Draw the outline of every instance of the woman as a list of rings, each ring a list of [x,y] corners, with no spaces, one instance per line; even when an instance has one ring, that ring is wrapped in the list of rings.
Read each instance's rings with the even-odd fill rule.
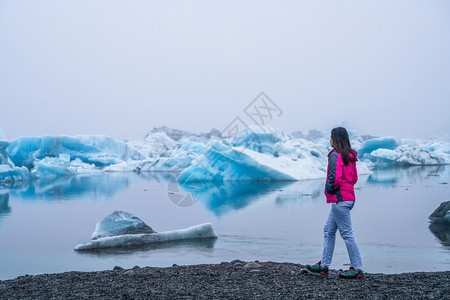
[[[331,203],[331,209],[324,228],[324,245],[322,259],[316,264],[307,266],[308,270],[319,273],[323,275],[327,275],[331,263],[335,245],[336,232],[339,228],[340,236],[344,239],[351,264],[350,269],[339,276],[342,278],[361,278],[365,275],[362,270],[362,261],[357,242],[352,229],[350,212],[354,205],[355,199],[354,186],[358,179],[356,166],[357,154],[351,147],[349,137],[346,129],[342,127],[336,127],[331,132],[331,136],[330,143],[333,148],[328,155],[328,160],[327,177],[325,187],[325,192],[327,203]]]

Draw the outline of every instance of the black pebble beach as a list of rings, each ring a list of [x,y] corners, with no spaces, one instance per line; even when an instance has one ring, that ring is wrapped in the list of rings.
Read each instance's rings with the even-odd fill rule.
[[[112,270],[92,272],[68,272],[56,274],[26,275],[10,280],[0,281],[0,299],[349,299],[353,298],[364,299],[450,299],[450,271],[440,272],[422,272],[395,274],[367,274],[363,279],[339,279],[339,270],[331,270],[328,277],[307,272],[304,265],[290,263],[258,262],[249,266],[246,262],[236,260],[231,262],[223,262],[219,264],[178,266],[163,268],[150,267],[127,269],[116,267]]]

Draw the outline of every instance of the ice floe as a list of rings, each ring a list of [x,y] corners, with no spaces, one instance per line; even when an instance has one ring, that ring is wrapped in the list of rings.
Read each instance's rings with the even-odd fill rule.
[[[118,247],[135,247],[155,243],[185,240],[218,238],[210,223],[206,223],[178,230],[160,232],[156,232],[141,220],[135,216],[129,213],[121,211],[116,211],[98,222],[90,241],[86,243],[78,244],[74,249],[78,251],[85,250],[100,249]]]

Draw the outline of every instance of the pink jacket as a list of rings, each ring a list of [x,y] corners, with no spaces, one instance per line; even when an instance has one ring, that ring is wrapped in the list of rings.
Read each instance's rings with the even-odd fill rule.
[[[357,152],[353,150],[353,153],[350,153],[350,162],[346,167],[341,156],[334,148],[328,155],[328,160],[327,177],[325,187],[325,192],[327,203],[332,203],[344,201],[355,201],[355,197],[354,186],[358,179],[356,166],[357,156]]]

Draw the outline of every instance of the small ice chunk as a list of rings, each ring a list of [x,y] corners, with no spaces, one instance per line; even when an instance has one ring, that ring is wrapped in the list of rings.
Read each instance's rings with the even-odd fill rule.
[[[210,223],[206,223],[179,230],[169,231],[157,233],[150,227],[137,217],[129,213],[121,211],[116,211],[98,222],[95,230],[89,242],[77,245],[74,250],[86,250],[107,248],[116,247],[125,247],[140,246],[153,243],[181,240],[212,238],[218,238]]]
[[[430,221],[434,223],[450,224],[450,201],[445,201],[447,202],[442,202],[438,208],[429,216]]]
[[[137,217],[127,212],[121,211],[115,211],[97,223],[95,230],[91,237],[92,241],[93,240],[100,238],[120,235],[129,234],[142,234],[155,233],[155,231],[141,220]]]
[[[96,239],[82,244],[78,244],[74,249],[78,251],[81,250],[85,250],[100,249],[116,247],[127,247],[140,246],[155,243],[184,240],[212,238],[218,238],[210,223],[205,223],[183,229],[149,234],[128,234],[106,237]]]

